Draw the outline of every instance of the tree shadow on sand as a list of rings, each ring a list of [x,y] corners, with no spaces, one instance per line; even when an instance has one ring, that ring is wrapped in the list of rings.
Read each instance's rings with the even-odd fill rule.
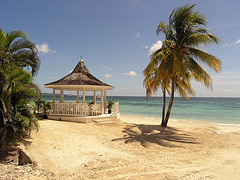
[[[192,137],[185,132],[172,127],[162,127],[159,125],[154,125],[134,124],[130,124],[126,126],[122,132],[126,134],[122,138],[112,139],[112,141],[119,141],[124,140],[125,143],[140,142],[141,146],[147,147],[147,144],[152,143],[162,146],[167,147],[179,147],[183,146],[180,144],[198,144],[196,138]]]

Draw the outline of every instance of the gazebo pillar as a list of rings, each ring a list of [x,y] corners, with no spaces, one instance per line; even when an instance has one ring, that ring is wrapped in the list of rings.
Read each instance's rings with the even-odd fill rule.
[[[96,90],[94,90],[94,104],[96,104]]]
[[[104,90],[104,113],[106,113],[106,90]]]
[[[55,88],[53,88],[53,103],[55,103]]]
[[[85,103],[85,89],[83,89],[83,103]]]
[[[77,90],[77,101],[75,102],[79,103],[79,90]]]
[[[103,97],[103,90],[101,90],[101,115],[102,115],[104,110]]]
[[[64,90],[62,88],[60,91],[60,103],[63,103],[64,101]]]

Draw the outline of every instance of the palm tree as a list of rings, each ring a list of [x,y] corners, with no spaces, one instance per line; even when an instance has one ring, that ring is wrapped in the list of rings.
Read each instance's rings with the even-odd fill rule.
[[[167,86],[170,86],[171,91],[170,94],[170,99],[168,109],[165,118],[163,119],[162,126],[166,127],[169,119],[174,99],[174,92],[178,91],[181,96],[188,99],[188,94],[193,95],[195,94],[191,86],[191,79],[198,81],[202,83],[207,87],[212,88],[212,80],[209,74],[201,67],[200,63],[207,65],[211,69],[217,72],[219,72],[221,68],[221,61],[216,57],[197,48],[201,46],[219,42],[219,39],[213,34],[209,33],[206,27],[207,19],[202,15],[198,12],[194,12],[195,5],[186,5],[182,7],[174,10],[169,17],[169,25],[161,21],[157,29],[157,35],[161,33],[165,33],[165,40],[161,48],[156,51],[151,57],[150,65],[154,59],[159,59],[159,57],[164,57],[160,62],[160,64],[164,63],[167,68],[165,68],[164,73],[168,73],[168,75],[159,77],[163,80],[166,79],[167,81]]]
[[[159,87],[161,87],[163,95],[163,103],[162,116],[162,120],[161,125],[164,125],[165,121],[165,117],[166,97],[166,91],[169,95],[170,94],[171,88],[171,81],[172,77],[171,68],[171,63],[169,63],[171,60],[171,53],[170,53],[168,48],[165,48],[165,43],[167,43],[168,42],[163,42],[164,46],[162,47],[151,55],[151,59],[148,65],[144,71],[144,77],[145,75],[144,84],[145,88],[146,86],[147,98],[150,98],[152,94],[157,92]],[[190,74],[185,74],[184,78],[178,79],[176,82],[176,89],[180,95],[184,98],[188,100],[188,98],[187,94],[194,95],[194,92],[189,81],[190,76],[188,75]]]
[[[0,139],[1,139],[0,143],[1,151],[4,151],[9,144],[13,144],[16,142],[20,141],[24,138],[30,135],[31,130],[34,128],[38,128],[37,120],[31,113],[30,101],[38,96],[39,90],[37,86],[33,83],[33,79],[31,73],[19,68],[14,64],[9,65],[4,68],[0,67],[0,81],[1,79],[0,88]]]
[[[4,66],[9,63],[12,62],[19,66],[23,68],[25,67],[29,69],[31,69],[33,75],[36,75],[39,69],[40,65],[40,60],[37,54],[37,50],[36,45],[28,40],[28,36],[25,32],[17,30],[18,31],[11,31],[7,33],[4,33],[0,28],[0,57],[1,65]]]
[[[167,57],[165,57],[163,51],[166,49],[161,49],[161,52],[157,53],[156,54],[157,51],[151,55],[151,59],[149,64],[148,65],[144,70],[144,72],[143,72],[145,77],[143,83],[146,88],[146,94],[148,99],[151,97],[152,93],[156,93],[157,92],[159,87],[161,87],[162,88],[163,98],[162,120],[162,122],[163,124],[165,116],[166,96],[166,90],[169,94],[170,90],[170,86],[169,88],[170,81],[169,83],[171,73],[170,75],[168,72],[168,67],[166,61],[163,59]]]

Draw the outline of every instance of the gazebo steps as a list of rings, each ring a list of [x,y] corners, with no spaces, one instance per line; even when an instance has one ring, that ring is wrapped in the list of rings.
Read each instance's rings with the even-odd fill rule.
[[[99,123],[113,123],[117,120],[119,119],[120,115],[120,113],[116,113],[118,114],[107,114],[96,116],[79,117],[68,116],[52,115],[49,116],[49,119],[52,119],[62,121],[67,121],[83,123],[92,123],[90,122]]]
[[[94,123],[101,124],[114,123],[115,123],[115,120],[109,119],[96,119],[98,120],[93,120]]]

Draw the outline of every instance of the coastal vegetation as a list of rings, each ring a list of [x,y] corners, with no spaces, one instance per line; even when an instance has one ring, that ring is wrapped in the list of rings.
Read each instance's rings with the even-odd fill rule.
[[[110,114],[112,112],[112,108],[114,104],[114,99],[110,99],[107,103],[108,113]]]
[[[9,145],[14,145],[18,142],[29,136],[33,128],[38,129],[38,125],[37,120],[32,112],[32,100],[38,98],[40,92],[38,86],[33,82],[33,78],[37,73],[39,69],[40,65],[40,60],[37,54],[37,50],[36,45],[28,40],[28,36],[25,32],[21,31],[11,31],[5,34],[0,28],[0,151],[5,152]]]
[[[146,89],[147,98],[150,98],[152,94],[157,92],[161,87],[163,95],[162,126],[166,127],[169,119],[174,99],[175,92],[179,93],[180,96],[188,100],[189,99],[188,95],[194,96],[195,93],[191,85],[191,79],[203,83],[207,88],[212,88],[212,80],[209,74],[203,69],[202,65],[206,65],[211,69],[217,72],[219,72],[221,68],[221,61],[216,57],[198,48],[204,45],[215,44],[219,43],[219,39],[216,35],[209,33],[207,27],[206,29],[207,19],[201,14],[194,10],[195,5],[186,5],[184,6],[173,10],[169,18],[169,23],[161,22],[158,26],[156,31],[158,35],[162,33],[165,35],[165,39],[162,44],[162,47],[155,51],[150,57],[150,62],[144,70],[143,72],[145,77],[143,82]],[[167,111],[165,113],[166,103],[166,93],[170,94],[170,99]]]

